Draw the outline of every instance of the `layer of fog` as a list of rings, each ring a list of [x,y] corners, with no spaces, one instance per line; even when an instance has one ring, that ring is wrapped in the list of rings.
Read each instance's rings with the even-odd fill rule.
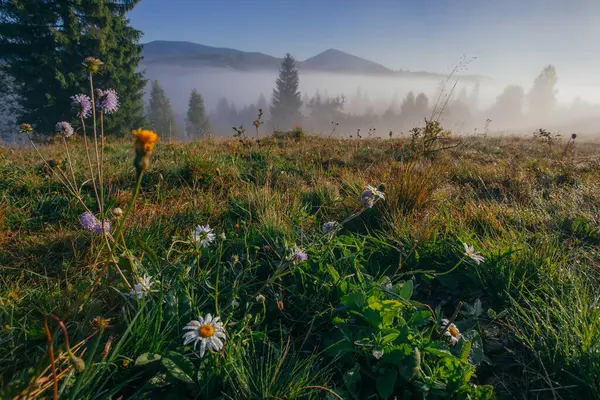
[[[462,134],[473,129],[525,133],[539,127],[582,133],[596,133],[600,115],[600,109],[595,105],[600,103],[600,85],[583,85],[561,80],[558,70],[558,79],[556,89],[557,104],[555,110],[534,121],[524,120],[516,125],[514,118],[504,118],[488,112],[495,104],[499,95],[510,85],[519,85],[526,95],[532,86],[535,76],[514,81],[504,81],[492,79],[481,79],[475,105],[471,103],[469,116],[454,115],[447,120],[449,127]],[[151,80],[157,79],[168,95],[175,112],[181,121],[186,111],[189,93],[195,87],[204,96],[207,113],[214,114],[219,100],[225,98],[239,110],[257,104],[258,97],[262,94],[270,101],[278,71],[258,72],[245,72],[223,69],[195,69],[186,67],[153,65],[145,67],[146,77]],[[368,113],[380,115],[390,108],[398,108],[407,94],[411,91],[416,95],[423,92],[429,99],[429,104],[432,109],[439,95],[440,85],[444,78],[355,76],[323,73],[304,73],[300,71],[300,90],[305,100],[312,97],[318,92],[323,98],[345,96],[344,114],[359,115]],[[450,103],[458,99],[463,88],[469,94],[474,90],[475,82],[459,80],[453,91]],[[386,132],[396,128],[389,126],[377,126],[379,132]],[[446,86],[446,91],[452,90],[456,78],[452,78]],[[367,129],[375,126],[362,125],[355,128]],[[251,126],[251,118],[244,125]],[[223,134],[232,132],[217,132]]]

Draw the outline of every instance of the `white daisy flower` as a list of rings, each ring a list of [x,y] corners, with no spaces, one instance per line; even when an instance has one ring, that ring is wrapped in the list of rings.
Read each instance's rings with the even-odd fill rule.
[[[360,202],[363,207],[372,208],[378,199],[385,199],[385,194],[374,187],[370,185],[368,185],[361,195]]]
[[[481,256],[479,252],[475,252],[474,247],[475,246],[469,246],[465,243],[463,243],[465,250],[464,255],[470,258],[474,261],[479,265],[481,262],[485,261],[485,257]]]
[[[214,241],[216,237],[209,225],[204,226],[198,225],[192,233],[193,240],[199,243],[200,247],[206,247],[210,245]]]
[[[368,185],[367,188],[367,190],[371,192],[373,196],[378,197],[382,199],[385,199],[385,194],[374,187],[370,185]]]
[[[183,329],[189,331],[183,335],[184,342],[184,346],[190,343],[194,342],[194,350],[198,342],[200,342],[200,357],[203,357],[207,348],[214,351],[220,351],[223,347],[223,341],[227,338],[223,327],[223,323],[219,321],[220,317],[213,317],[209,312],[204,319],[201,315],[197,320],[193,320],[186,325]]]
[[[138,278],[138,283],[135,284],[133,289],[129,293],[131,297],[136,297],[141,300],[146,294],[152,291],[151,287],[155,283],[151,276],[145,275],[144,277]]]
[[[447,319],[442,319],[442,323],[441,328],[444,332],[443,335],[448,338],[450,342],[453,346],[457,344],[461,335],[459,330],[454,323],[449,324],[449,320]]]

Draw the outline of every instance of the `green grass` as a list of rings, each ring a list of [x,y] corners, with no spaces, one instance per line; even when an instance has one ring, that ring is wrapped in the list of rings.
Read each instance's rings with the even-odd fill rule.
[[[209,140],[190,143],[157,144],[121,241],[110,238],[112,253],[107,251],[103,237],[82,230],[78,218],[84,209],[43,165],[34,150],[0,148],[0,399],[23,395],[52,397],[52,377],[43,318],[48,318],[61,398],[78,399],[130,398],[311,399],[445,398],[600,398],[600,143],[576,143],[573,154],[550,153],[543,143],[517,138],[471,138],[432,158],[412,158],[408,140],[345,140],[280,134],[259,141]],[[108,141],[105,151],[105,190],[108,217],[114,229],[117,222],[110,209],[128,207],[136,180],[130,141]],[[201,357],[192,345],[183,346],[184,325],[206,313],[220,316],[228,336],[222,351]],[[69,143],[75,174],[85,205],[98,211],[81,140],[73,137]],[[133,298],[113,263],[112,256],[129,282],[148,273],[156,283],[142,299]],[[218,238],[211,246],[200,249],[190,240],[194,226],[210,224]],[[66,353],[65,336],[50,313],[64,321],[74,353],[86,362],[84,371],[77,371]],[[380,186],[386,196],[371,208],[361,208],[360,197],[366,185]],[[443,318],[452,319],[462,337],[452,346],[444,334]],[[47,160],[65,160],[64,147],[59,143],[40,149]],[[462,242],[473,245],[486,259],[480,265],[465,257]],[[296,244],[307,252],[308,261],[296,263],[288,257]],[[334,235],[322,234],[321,225],[329,221],[345,222]],[[97,316],[110,320],[108,328],[91,323]]]

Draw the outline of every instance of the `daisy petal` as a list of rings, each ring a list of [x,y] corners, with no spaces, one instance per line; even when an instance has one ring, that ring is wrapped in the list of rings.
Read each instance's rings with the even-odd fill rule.
[[[204,356],[206,348],[206,340],[202,340],[201,342],[200,349],[200,357],[202,358]]]

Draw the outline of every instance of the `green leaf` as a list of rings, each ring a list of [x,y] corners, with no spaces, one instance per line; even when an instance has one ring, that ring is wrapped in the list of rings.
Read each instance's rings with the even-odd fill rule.
[[[352,369],[345,373],[343,377],[346,387],[352,396],[352,398],[357,399],[356,394],[361,380],[360,369],[360,365],[356,362]]]
[[[404,362],[399,371],[402,377],[408,381],[411,381],[414,377],[418,376],[421,368],[421,354],[419,349],[415,347],[409,355],[405,357]]]
[[[342,304],[347,307],[355,310],[359,310],[363,308],[366,304],[366,300],[364,294],[359,292],[355,292],[344,296],[341,300]]]
[[[394,392],[394,388],[397,378],[397,373],[395,369],[389,368],[384,370],[384,372],[377,377],[376,384],[376,389],[380,396],[384,399],[388,399]]]
[[[402,299],[406,300],[410,300],[411,297],[413,293],[413,280],[409,280],[405,282],[404,283],[402,287],[399,291],[399,295]]]
[[[327,268],[330,274],[333,279],[334,283],[340,280],[340,276],[336,269],[331,265],[327,265]]]
[[[462,361],[467,362],[471,351],[471,342],[467,340],[463,340],[459,352],[459,357]]]
[[[161,357],[159,354],[151,353],[143,353],[142,355],[138,356],[136,360],[134,365],[137,366],[142,366],[157,361],[161,359]]]
[[[167,370],[168,373],[175,378],[184,382],[192,384],[194,382],[191,376],[193,376],[195,367],[191,361],[185,356],[175,352],[169,351],[161,360],[162,364]]]

